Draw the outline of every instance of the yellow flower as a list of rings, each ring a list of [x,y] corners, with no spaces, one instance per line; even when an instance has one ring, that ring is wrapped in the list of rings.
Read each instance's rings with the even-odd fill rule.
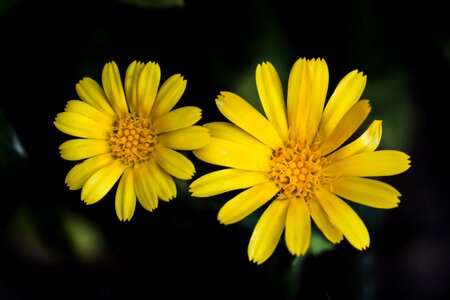
[[[265,115],[260,113],[240,96],[230,92],[221,92],[216,101],[218,109],[230,122],[212,122],[203,125],[210,130],[211,140],[206,146],[194,151],[195,155],[203,161],[226,168],[206,174],[191,183],[190,190],[195,197],[208,197],[234,190],[245,189],[223,205],[218,214],[218,220],[225,225],[239,222],[263,206],[267,204],[253,231],[248,247],[249,260],[261,264],[272,255],[284,231],[285,242],[290,254],[297,256],[304,255],[308,249],[311,237],[311,219],[330,242],[338,243],[345,237],[351,245],[362,251],[369,246],[369,233],[364,223],[356,213],[342,198],[364,205],[377,208],[392,208],[398,206],[400,193],[392,186],[370,177],[388,176],[402,173],[410,167],[409,155],[395,150],[377,150],[381,137],[382,128],[380,120],[374,120],[364,133],[350,143],[343,144],[357,131],[371,110],[368,100],[359,100],[366,85],[366,76],[356,70],[349,73],[341,80],[325,106],[329,78],[328,67],[323,59],[308,60],[301,58],[293,65],[288,79],[287,102],[285,106],[281,81],[273,65],[268,62],[258,65],[256,71],[256,85]]]
[[[76,91],[81,100],[69,100],[64,111],[56,116],[54,124],[60,131],[77,138],[66,141],[60,145],[61,158],[72,161],[84,160],[72,168],[67,175],[65,181],[70,190],[81,189],[81,199],[89,205],[100,201],[118,181],[115,199],[115,208],[118,218],[122,221],[131,219],[134,213],[137,199],[146,210],[152,211],[158,207],[158,199],[168,201],[176,197],[177,193],[174,177],[184,180],[191,179],[196,170],[192,162],[177,150],[192,150],[204,146],[209,140],[209,131],[200,125],[193,125],[201,119],[201,111],[198,107],[190,106],[173,109],[185,91],[186,82],[181,75],[177,74],[170,77],[159,88],[161,73],[159,65],[153,62],[144,63],[133,61],[127,69],[124,81],[124,90],[118,68],[115,62],[105,63],[102,74],[102,87],[93,79],[85,77],[76,84]]]

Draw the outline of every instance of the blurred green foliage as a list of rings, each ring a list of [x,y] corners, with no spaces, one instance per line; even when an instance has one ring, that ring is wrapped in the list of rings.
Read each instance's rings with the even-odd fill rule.
[[[0,14],[1,14],[8,10],[12,8],[16,5],[22,2],[24,0],[0,0]]]
[[[128,5],[144,8],[159,8],[178,7],[183,7],[185,3],[184,4],[184,0],[115,0],[115,1]]]

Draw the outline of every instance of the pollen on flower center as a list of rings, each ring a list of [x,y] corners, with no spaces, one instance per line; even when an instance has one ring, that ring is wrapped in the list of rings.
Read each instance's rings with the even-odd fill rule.
[[[119,120],[113,128],[111,134],[110,141],[112,153],[126,164],[131,165],[144,161],[150,158],[157,144],[157,137],[148,119],[139,117],[132,114],[127,114],[125,118]]]
[[[323,173],[323,169],[327,164],[327,158],[321,155],[317,145],[307,145],[303,142],[297,142],[287,141],[283,147],[273,151],[271,159],[271,168],[269,172],[269,179],[273,181],[280,188],[279,199],[302,198],[308,201],[319,187],[326,183],[326,178]]]

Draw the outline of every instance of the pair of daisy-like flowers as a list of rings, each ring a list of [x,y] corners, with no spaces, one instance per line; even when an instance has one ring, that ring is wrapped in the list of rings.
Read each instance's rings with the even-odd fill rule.
[[[292,255],[305,255],[311,241],[312,221],[330,242],[339,243],[344,237],[356,248],[362,250],[369,246],[369,233],[363,221],[344,199],[371,207],[386,209],[398,206],[400,193],[392,186],[375,178],[402,173],[410,167],[409,155],[397,150],[377,150],[382,136],[382,122],[376,119],[354,140],[347,142],[357,131],[366,119],[371,109],[369,101],[360,99],[366,84],[366,76],[357,70],[350,72],[342,79],[326,103],[329,78],[328,66],[323,59],[300,59],[294,63],[289,75],[286,102],[280,77],[272,64],[266,61],[256,67],[256,85],[264,115],[238,95],[231,92],[220,92],[215,101],[219,110],[227,120],[195,125],[201,118],[201,109],[195,106],[175,107],[185,91],[187,81],[179,74],[171,76],[160,87],[161,71],[158,63],[133,61],[127,68],[123,85],[118,66],[113,62],[106,63],[102,73],[102,86],[87,76],[75,85],[80,100],[69,100],[64,111],[56,116],[54,123],[59,130],[76,138],[61,143],[60,152],[63,159],[80,162],[69,171],[65,180],[70,190],[81,189],[81,200],[90,205],[100,200],[118,183],[115,198],[115,208],[118,218],[123,221],[132,219],[137,201],[148,211],[156,210],[159,200],[169,201],[177,196],[177,189],[174,179],[191,180],[195,172],[195,165],[179,151],[192,151],[198,159],[223,168],[204,175],[191,182],[189,189],[193,197],[209,197],[232,191],[241,190],[222,206],[218,213],[218,220],[225,225],[239,222],[260,208],[265,208],[254,229],[248,247],[248,259],[260,265],[272,255],[283,234],[287,248]]]

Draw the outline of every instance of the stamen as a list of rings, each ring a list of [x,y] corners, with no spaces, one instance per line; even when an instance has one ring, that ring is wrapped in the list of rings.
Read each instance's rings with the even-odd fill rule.
[[[120,159],[126,164],[131,166],[135,164],[149,159],[151,156],[158,142],[157,136],[148,120],[144,118],[138,117],[132,114],[128,114],[124,118],[118,121],[116,125],[112,129],[110,139],[111,150],[113,155]]]
[[[304,141],[297,142],[291,141],[287,141],[284,147],[277,149],[272,153],[271,164],[271,168],[268,174],[270,179],[279,187],[280,191],[278,198],[281,199],[302,198],[307,201],[313,197],[315,192],[323,185],[327,183],[327,179],[323,174],[323,169],[328,163],[327,158],[322,156],[317,145],[308,146]]]

